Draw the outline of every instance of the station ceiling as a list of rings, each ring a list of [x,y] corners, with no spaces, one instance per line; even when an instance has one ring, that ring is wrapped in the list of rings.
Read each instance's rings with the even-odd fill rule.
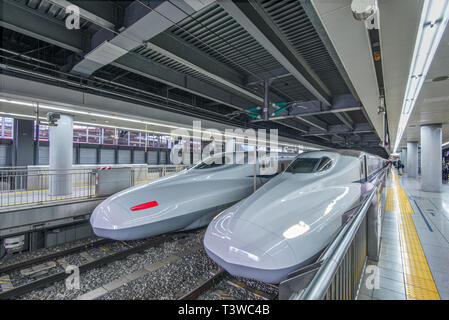
[[[380,18],[382,22],[380,26],[380,33],[382,44],[383,71],[385,84],[385,94],[392,145],[394,145],[397,137],[398,126],[411,65],[415,43],[424,1],[420,0],[412,0],[408,1],[379,1]],[[427,124],[442,124],[443,132],[443,143],[449,141],[449,31],[447,27],[436,53],[403,135],[397,151],[406,147],[407,142],[420,142],[420,126]]]
[[[3,73],[67,88],[140,103],[172,112],[236,127],[278,129],[281,136],[328,147],[363,149],[369,152],[387,155],[379,140],[382,133],[376,111],[378,95],[372,102],[377,86],[368,34],[363,24],[353,19],[349,7],[351,1],[337,1],[347,23],[339,30],[332,30],[332,15],[322,7],[329,1],[283,0],[257,0],[246,2],[235,0],[117,1],[6,0],[1,0],[0,24],[2,37],[0,53]],[[347,51],[351,46],[341,47],[337,39],[345,36],[367,61],[368,74],[363,80],[349,64]],[[68,15],[64,9],[69,3],[81,7],[81,19],[80,30],[67,30],[65,21]],[[268,122],[263,120],[264,82],[269,84],[269,101],[278,105],[270,105]],[[356,40],[346,33],[344,27],[358,31]]]

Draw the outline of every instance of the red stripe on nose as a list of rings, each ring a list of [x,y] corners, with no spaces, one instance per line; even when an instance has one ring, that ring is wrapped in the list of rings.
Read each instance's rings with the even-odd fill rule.
[[[158,202],[156,201],[152,201],[150,202],[144,203],[130,208],[131,211],[135,211],[142,210],[158,206]]]

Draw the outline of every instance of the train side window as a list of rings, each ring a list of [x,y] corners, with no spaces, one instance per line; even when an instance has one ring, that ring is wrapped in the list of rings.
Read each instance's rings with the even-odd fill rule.
[[[327,157],[323,157],[321,160],[321,161],[316,170],[317,172],[321,172],[329,169],[332,165],[332,161],[331,159]]]
[[[366,158],[364,155],[361,159],[360,157],[360,178],[362,179],[366,179]]]

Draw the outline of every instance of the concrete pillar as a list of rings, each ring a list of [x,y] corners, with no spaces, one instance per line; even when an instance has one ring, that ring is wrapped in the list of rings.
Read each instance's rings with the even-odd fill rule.
[[[441,123],[437,125],[427,125],[421,126],[421,188],[423,191],[434,192],[440,192],[442,183],[442,154],[441,156],[442,148],[441,146],[442,142],[442,128]]]
[[[415,177],[415,179],[418,175],[418,143],[416,142],[407,142],[407,173],[408,177]]]
[[[14,151],[13,159],[14,159],[12,164],[15,166],[24,166],[33,165],[34,159],[34,134],[33,130],[34,128],[34,124],[33,120],[27,120],[15,119],[14,124],[14,141],[13,139],[14,146],[13,153]]]
[[[69,195],[72,193],[72,177],[71,173],[73,157],[73,116],[61,114],[61,118],[57,122],[57,126],[53,126],[49,127],[49,163],[51,174],[49,180],[49,194],[54,196]]]

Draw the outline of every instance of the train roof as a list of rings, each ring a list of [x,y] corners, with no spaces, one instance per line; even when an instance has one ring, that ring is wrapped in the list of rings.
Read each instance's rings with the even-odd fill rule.
[[[365,152],[356,150],[340,149],[324,149],[322,150],[310,151],[306,153],[323,152],[337,153],[343,156],[347,156],[354,157],[358,158],[364,155],[368,155],[378,157],[378,156]]]

